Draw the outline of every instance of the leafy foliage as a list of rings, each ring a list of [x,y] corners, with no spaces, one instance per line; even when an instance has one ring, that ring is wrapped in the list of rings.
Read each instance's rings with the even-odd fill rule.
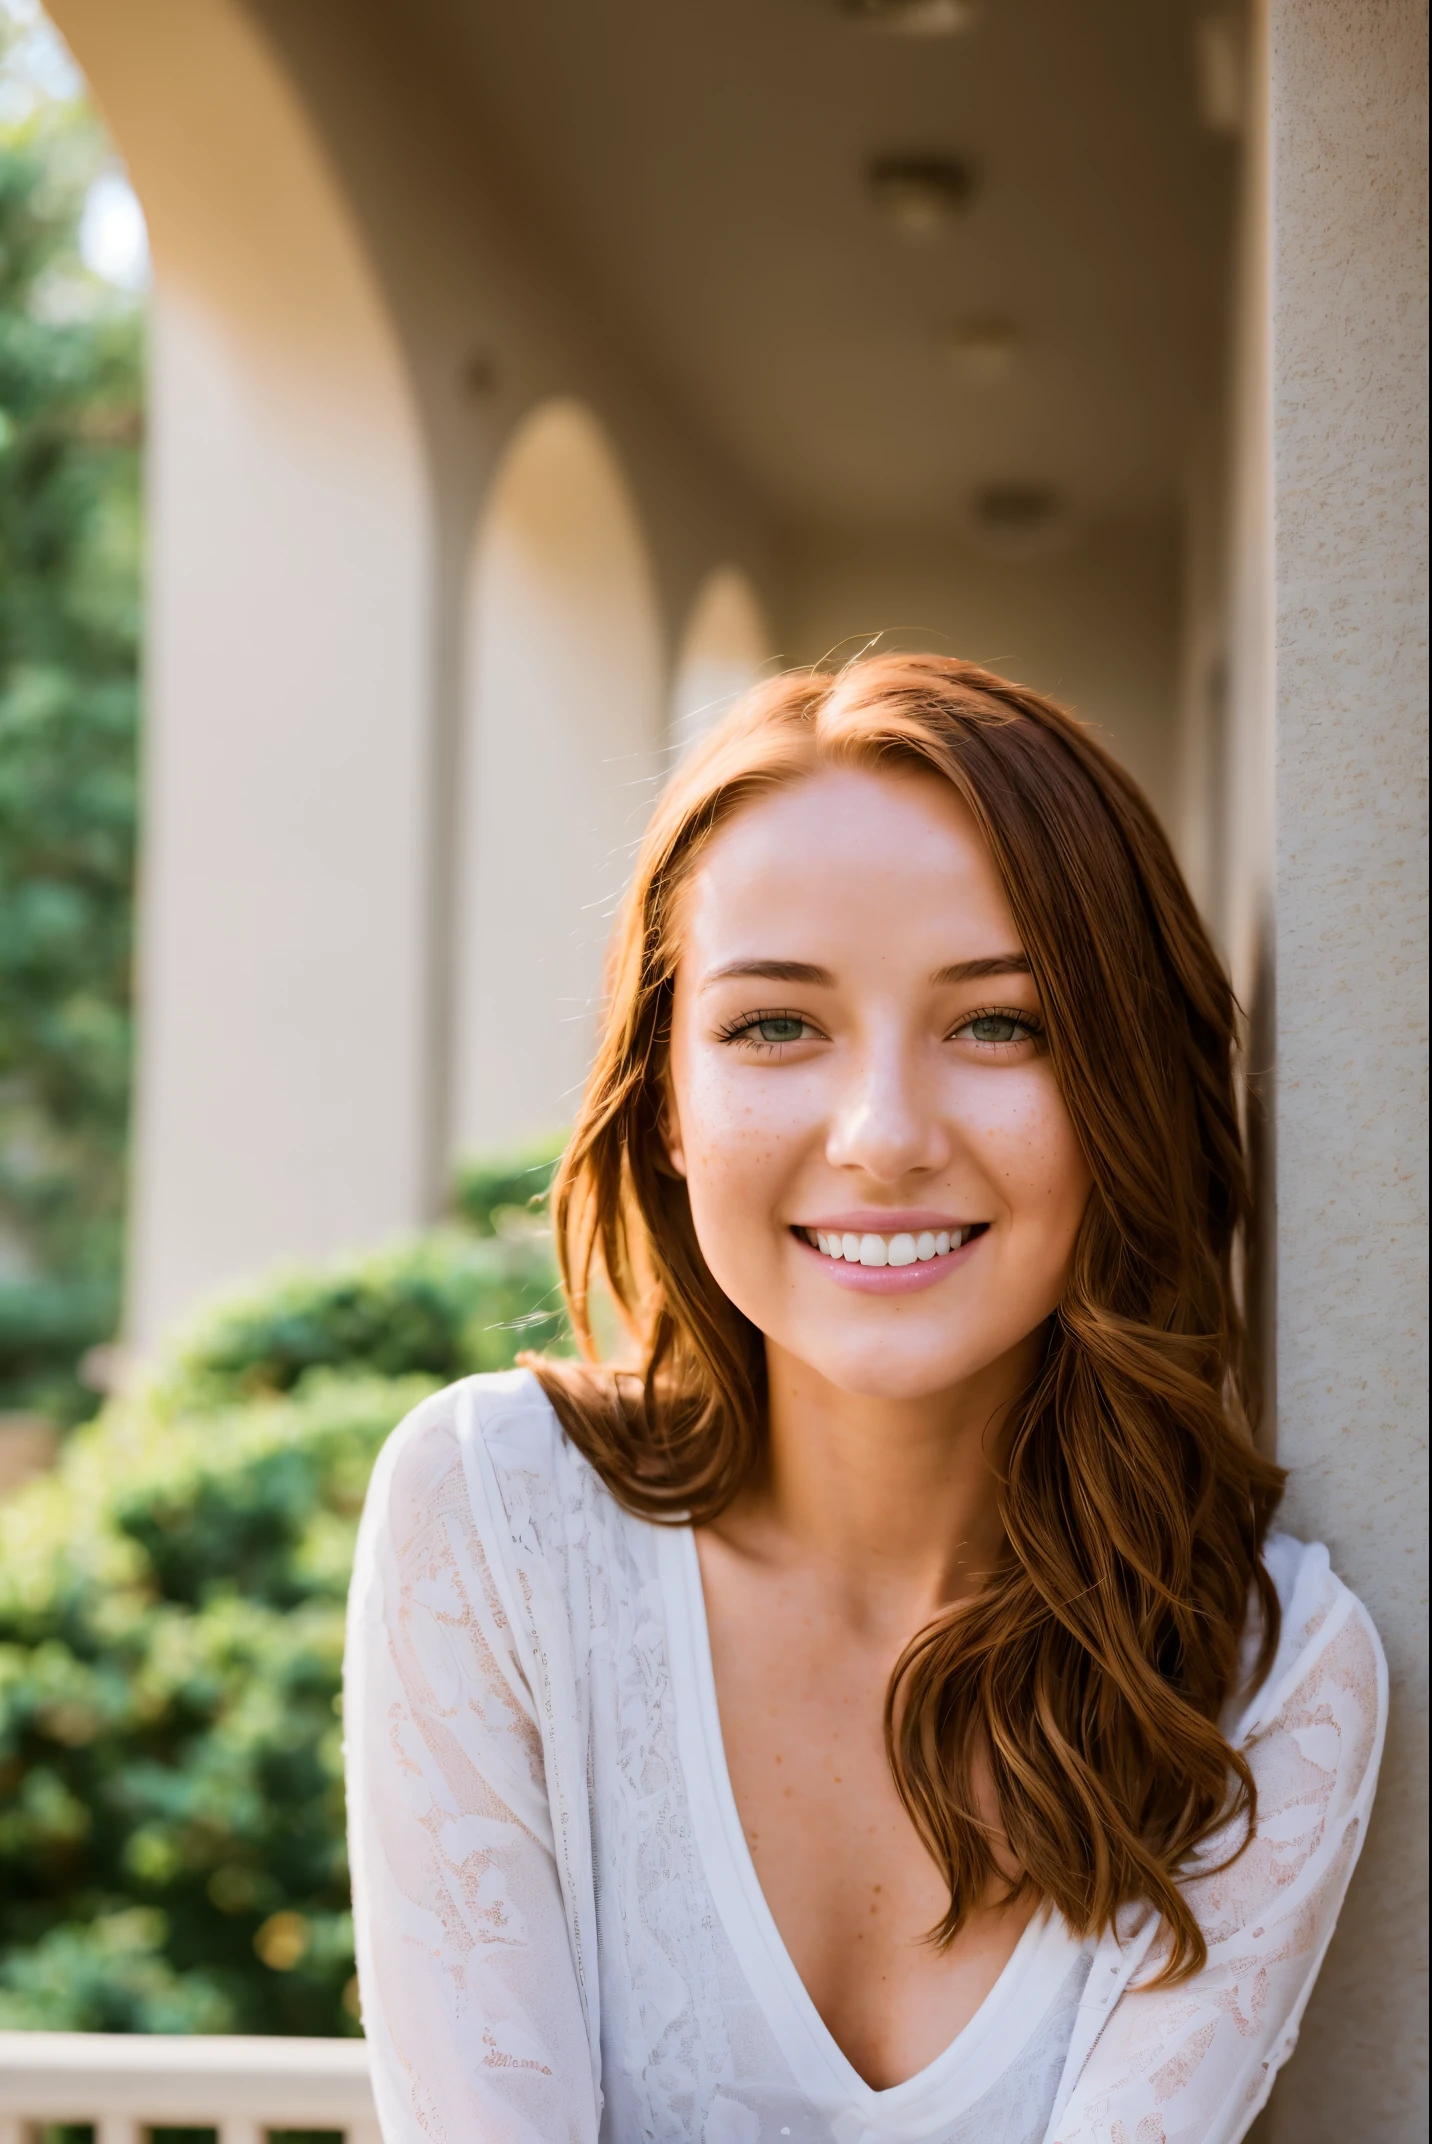
[[[513,1156],[470,1158],[459,1165],[455,1187],[455,1205],[461,1218],[480,1235],[516,1234],[542,1210],[554,1176],[561,1149],[560,1138],[535,1143]]]
[[[71,1420],[91,1406],[74,1373],[79,1354],[112,1331],[117,1311],[131,1050],[130,982],[139,620],[142,313],[82,264],[77,235],[86,194],[110,155],[103,134],[78,95],[42,104],[0,127],[0,1272],[0,1407],[34,1406]],[[0,15],[0,73],[17,33]]]
[[[287,1393],[308,1373],[321,1368],[362,1367],[385,1377],[422,1371],[440,1383],[474,1371],[506,1367],[518,1346],[548,1347],[561,1335],[562,1323],[549,1246],[538,1232],[484,1240],[454,1229],[338,1266],[318,1276],[302,1272],[281,1275],[210,1313],[192,1337],[180,1339],[162,1386],[170,1406],[192,1410],[220,1406],[244,1396]]]
[[[445,1378],[508,1364],[520,1345],[557,1334],[551,1254],[530,1223],[521,1234],[446,1232],[321,1273],[291,1274],[213,1310],[149,1387],[72,1433],[58,1469],[0,1510],[0,2027],[335,2033],[356,2031],[341,1775],[340,1668],[344,1601],[361,1501],[378,1447],[403,1414]]]

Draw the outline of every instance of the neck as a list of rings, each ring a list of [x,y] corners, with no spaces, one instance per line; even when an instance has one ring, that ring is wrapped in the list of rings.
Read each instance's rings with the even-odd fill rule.
[[[820,1577],[838,1597],[844,1616],[863,1625],[906,1624],[935,1614],[973,1592],[1000,1555],[1005,1542],[998,1512],[998,1482],[1010,1409],[1034,1370],[1039,1336],[954,1389],[911,1400],[841,1392],[805,1364],[768,1342],[769,1422],[767,1457],[760,1477],[717,1526],[747,1553]]]

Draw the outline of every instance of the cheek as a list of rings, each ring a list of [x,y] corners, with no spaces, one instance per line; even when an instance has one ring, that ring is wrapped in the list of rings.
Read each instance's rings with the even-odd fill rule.
[[[1006,1073],[966,1119],[983,1155],[985,1169],[1003,1198],[1017,1234],[1030,1229],[1048,1236],[1051,1253],[1067,1257],[1089,1196],[1092,1179],[1071,1120],[1047,1062],[1041,1063],[1017,1078]]]
[[[716,1051],[701,1050],[686,1054],[673,1065],[673,1081],[689,1180],[766,1175],[783,1164],[808,1135],[815,1099],[806,1092],[807,1083],[784,1068],[780,1078],[764,1079],[759,1068],[744,1063],[732,1064]]]
[[[780,1137],[760,1092],[760,1080],[732,1078],[731,1068],[705,1050],[673,1053],[673,1089],[680,1126],[683,1164],[697,1235],[710,1256],[713,1236],[725,1237],[762,1217],[770,1181],[779,1174]]]

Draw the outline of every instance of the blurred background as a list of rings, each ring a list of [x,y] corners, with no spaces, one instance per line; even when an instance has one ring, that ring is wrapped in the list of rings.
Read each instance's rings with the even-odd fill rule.
[[[1407,1113],[1420,1076],[1411,1027],[1361,1050],[1353,998],[1370,965],[1407,968],[1418,769],[1417,506],[1420,4],[1372,0],[531,0],[0,0],[0,2030],[357,2034],[343,1841],[338,1668],[343,1590],[366,1472],[386,1430],[432,1384],[563,1338],[540,1202],[590,1051],[604,935],[652,801],[673,762],[755,676],[891,645],[957,652],[1059,697],[1097,726],[1161,811],[1248,1011],[1264,1238],[1250,1286],[1280,1450],[1321,1486],[1302,1515],[1415,1659],[1415,1611],[1380,1585],[1373,1511],[1408,1495],[1420,1267],[1407,1264]],[[1368,2007],[1335,2000],[1323,2059],[1357,2078]],[[1324,2073],[1310,2073],[1288,2136],[1343,2135]],[[1333,1453],[1355,1392],[1380,1424],[1356,1462]],[[1416,2106],[1394,2064],[1382,2083],[1389,2139]],[[1384,1930],[1406,1868],[1377,1879]]]

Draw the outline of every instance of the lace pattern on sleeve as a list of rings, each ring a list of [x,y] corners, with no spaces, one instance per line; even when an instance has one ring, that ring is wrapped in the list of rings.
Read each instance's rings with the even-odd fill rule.
[[[387,2144],[482,2138],[486,2144],[592,2144],[599,2123],[586,2032],[557,1875],[538,1723],[472,1508],[447,1394],[398,1431],[375,1476],[355,1570],[346,1678],[351,1842],[361,1984],[380,2115]]]
[[[1216,1867],[1238,1843],[1231,1831],[1210,1841],[1202,1857],[1208,1873],[1191,1876],[1185,1888],[1208,1941],[1208,1964],[1194,1979],[1166,1989],[1148,1986],[1160,1955],[1157,1944],[1114,2006],[1049,2133],[1050,2144],[1236,2144],[1254,2120],[1290,2051],[1361,1845],[1376,1778],[1386,1706],[1386,1672],[1375,1631],[1358,1602],[1328,1575],[1321,1605],[1305,1627],[1303,1645],[1275,1687],[1256,1703],[1244,1747],[1258,1788],[1254,1834],[1227,1867]]]

